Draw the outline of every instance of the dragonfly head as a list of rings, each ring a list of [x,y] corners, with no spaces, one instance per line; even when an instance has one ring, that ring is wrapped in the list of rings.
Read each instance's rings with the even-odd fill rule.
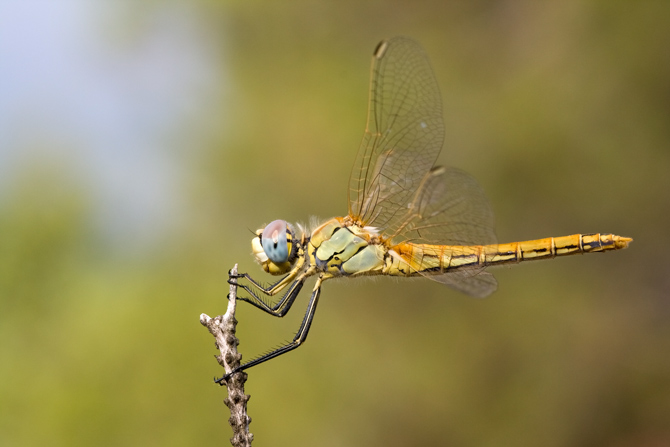
[[[266,272],[275,275],[279,275],[287,273],[291,268],[297,258],[298,244],[300,242],[295,240],[295,234],[291,225],[283,220],[275,220],[263,228],[256,231],[256,236],[252,241],[252,247],[253,253],[256,259]]]

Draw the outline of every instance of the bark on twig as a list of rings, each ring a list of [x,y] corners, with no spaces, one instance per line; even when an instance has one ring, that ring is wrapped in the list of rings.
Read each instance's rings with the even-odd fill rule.
[[[235,335],[237,321],[235,317],[237,285],[230,285],[230,293],[228,297],[228,306],[226,314],[211,318],[205,314],[201,314],[200,319],[201,324],[207,327],[210,333],[215,337],[217,346],[221,354],[215,357],[224,370],[226,374],[230,372],[240,364],[241,356],[237,351],[238,340]],[[249,426],[251,419],[247,414],[247,402],[250,396],[244,394],[244,384],[247,378],[247,373],[237,373],[227,381],[228,396],[224,401],[230,410],[229,423],[233,430],[233,436],[230,440],[233,447],[250,447],[253,439],[253,434],[249,432]],[[230,272],[237,275],[237,265]]]

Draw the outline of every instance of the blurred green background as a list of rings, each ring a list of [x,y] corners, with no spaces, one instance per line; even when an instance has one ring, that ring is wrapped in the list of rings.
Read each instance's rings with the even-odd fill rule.
[[[0,15],[0,445],[228,445],[226,392],[210,380],[221,373],[211,335],[198,323],[200,313],[221,314],[226,307],[226,272],[235,263],[261,280],[268,279],[250,257],[251,231],[278,217],[292,222],[345,214],[347,178],[365,125],[369,58],[380,38],[408,34],[426,47],[442,90],[447,136],[440,162],[466,169],[480,181],[495,208],[499,242],[589,232],[612,232],[636,239],[628,250],[497,269],[500,290],[488,300],[473,300],[430,281],[340,281],[326,284],[308,343],[298,350],[251,370],[247,387],[255,444],[281,446],[371,446],[444,445],[471,446],[658,446],[670,444],[670,231],[670,2],[565,1],[561,2],[298,1],[68,2],[2,2]],[[287,318],[275,319],[243,304],[238,311],[240,351],[247,360],[293,336],[308,300],[305,292]]]

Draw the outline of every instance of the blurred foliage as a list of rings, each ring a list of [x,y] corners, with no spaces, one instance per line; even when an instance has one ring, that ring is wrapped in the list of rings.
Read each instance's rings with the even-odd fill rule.
[[[234,264],[264,280],[250,257],[249,231],[277,218],[306,222],[311,215],[326,217],[346,213],[346,181],[365,122],[369,56],[379,38],[402,34],[421,41],[432,60],[444,98],[447,139],[440,162],[464,168],[480,180],[496,211],[500,242],[601,230],[635,238],[630,250],[495,270],[500,288],[490,300],[472,300],[428,281],[343,281],[326,284],[308,343],[299,350],[249,371],[251,429],[260,445],[272,445],[653,446],[670,445],[670,281],[669,276],[670,118],[670,3],[649,1],[632,4],[574,0],[544,4],[533,2],[382,2],[216,2],[203,0],[194,6],[208,44],[218,49],[221,84],[210,86],[221,110],[195,115],[178,129],[165,129],[165,138],[185,160],[187,206],[178,225],[148,254],[114,255],[95,229],[92,200],[72,164],[36,163],[16,178],[0,204],[0,445],[225,445],[229,434],[223,390],[209,380],[220,373],[210,335],[197,321],[201,311],[213,315],[225,311],[226,271]],[[285,319],[273,319],[249,307],[240,306],[238,332],[246,360],[290,337],[302,318],[304,295]],[[128,11],[135,32],[163,4],[151,2]]]

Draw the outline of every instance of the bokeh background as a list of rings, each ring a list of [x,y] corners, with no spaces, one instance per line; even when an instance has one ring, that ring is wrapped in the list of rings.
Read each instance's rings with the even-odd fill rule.
[[[630,249],[620,252],[576,257],[496,270],[500,290],[487,300],[474,300],[429,281],[341,281],[326,284],[308,343],[298,350],[251,370],[247,387],[255,444],[281,446],[396,446],[419,445],[494,446],[670,446],[670,207],[670,2],[623,2],[572,0],[542,4],[531,1],[294,1],[44,2],[0,2],[0,446],[64,445],[226,445],[230,436],[224,390],[210,381],[220,373],[212,337],[199,323],[199,315],[225,312],[226,272],[233,264],[267,280],[250,256],[250,231],[276,218],[302,222],[346,213],[346,182],[364,127],[370,54],[380,38],[406,34],[423,43],[442,89],[447,135],[440,163],[458,166],[477,177],[494,205],[500,242],[586,232],[612,232],[635,238]],[[292,337],[308,299],[305,293],[285,319],[274,319],[244,304],[238,311],[240,350],[247,360]]]

